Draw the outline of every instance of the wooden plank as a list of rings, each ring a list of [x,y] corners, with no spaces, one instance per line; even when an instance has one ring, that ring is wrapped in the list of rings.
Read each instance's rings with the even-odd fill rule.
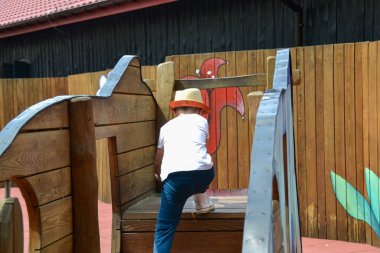
[[[98,200],[100,200],[106,203],[110,203],[112,202],[111,197],[110,174],[110,162],[108,146],[108,139],[104,139],[96,140],[96,158],[98,182]]]
[[[368,168],[373,170],[377,175],[378,169],[378,133],[378,129],[377,96],[378,89],[376,80],[377,80],[377,42],[369,42],[368,67],[368,74],[369,78],[368,87],[368,113],[369,117],[368,126],[369,148],[369,166]],[[372,244],[376,246],[377,236],[372,229]]]
[[[68,122],[68,104],[66,101],[61,103],[53,105],[47,108],[39,113],[28,122],[20,131],[41,130],[53,129],[64,128],[68,128],[69,123]]]
[[[369,73],[369,43],[363,43],[362,52],[362,56],[363,56],[362,60],[363,94],[363,160],[364,168],[370,168],[369,151],[369,105],[368,101],[369,97],[369,82],[370,78]],[[367,245],[368,244],[372,244],[372,229],[367,225],[365,225],[366,230],[365,235]],[[363,174],[363,184],[365,181],[363,172]],[[363,192],[365,192],[365,185],[363,188]]]
[[[176,233],[178,232],[213,231],[242,231],[244,226],[244,219],[181,219],[176,229]],[[157,221],[155,220],[122,220],[121,225],[121,230],[124,232],[154,232]]]
[[[236,252],[240,252],[242,247],[242,232],[232,231],[230,232],[180,232],[175,234],[172,247],[172,252],[212,252],[227,253]],[[154,233],[122,233],[122,249],[126,252],[150,252],[152,249]]]
[[[117,156],[118,162],[118,174],[116,175],[122,175],[152,164],[154,163],[156,147],[154,146],[150,146],[120,154]]]
[[[247,113],[248,108],[247,97],[249,90],[247,87],[241,87],[236,89],[236,93],[237,97],[236,101],[237,107],[240,113],[236,112],[237,130],[237,168],[238,172],[237,173],[238,181],[236,185],[232,185],[231,189],[237,189],[248,188],[250,171],[250,166],[249,159],[250,161],[249,144],[249,121]],[[247,66],[248,62],[248,56],[247,51],[240,51],[236,53],[236,75],[244,75],[248,74],[248,70]],[[239,105],[239,91],[240,93],[242,102]]]
[[[265,73],[258,73],[260,74],[243,75],[231,77],[217,78],[190,79],[186,80],[180,79],[175,80],[174,90],[181,90],[189,88],[208,89],[216,88],[237,87],[248,87],[261,86],[266,84],[267,78]]]
[[[98,186],[96,166],[96,148],[93,116],[92,100],[89,98],[75,98],[70,101],[69,107],[70,121],[70,151],[72,174],[73,214],[74,232],[74,252],[81,252],[88,251],[93,252],[100,252],[99,231],[97,202],[98,192]]]
[[[17,180],[17,184],[21,183],[26,185],[23,187],[28,191],[32,191],[29,195],[33,206],[39,206],[63,197],[67,196],[71,194],[71,171],[69,166],[64,168],[32,176]],[[34,195],[36,198],[35,200]]]
[[[324,99],[324,127],[325,133],[324,137],[325,151],[325,171],[326,193],[326,207],[327,239],[337,239],[336,210],[336,201],[334,192],[332,186],[330,176],[330,171],[335,171],[335,157],[334,134],[334,67],[334,50],[333,46],[323,46],[323,65]]]
[[[380,90],[379,86],[380,82],[380,43],[377,42],[376,45],[377,52],[376,57],[376,78],[377,98],[376,96],[377,102],[376,112],[377,114],[377,135],[379,139],[380,123]],[[374,172],[376,175],[380,176],[380,170],[379,166],[380,162],[380,142],[377,138],[377,165],[378,166],[371,168]],[[380,247],[380,235],[377,235],[373,230],[372,235],[373,239],[373,243],[372,245],[376,247]],[[377,210],[378,211],[373,211],[378,215],[380,215],[380,210],[378,207]],[[378,193],[379,194],[380,192],[380,188]],[[375,210],[377,209],[375,208],[372,209]]]
[[[307,236],[308,227],[307,218],[307,179],[306,156],[305,152],[306,148],[306,144],[305,139],[306,139],[305,116],[305,78],[303,74],[301,79],[301,83],[298,87],[297,100],[297,108],[298,114],[297,121],[298,129],[296,139],[297,143],[297,147],[298,169],[298,176],[297,183],[298,181],[299,201],[299,210],[301,222],[301,230],[302,236]],[[301,70],[304,75],[304,48],[297,48],[297,68]]]
[[[120,94],[113,94],[110,98],[102,99],[93,99],[94,117],[94,122],[96,126],[101,125],[118,124],[132,122],[152,120],[156,120],[156,104],[154,98],[151,96],[132,95]]]
[[[0,176],[0,181],[8,179],[14,176],[26,176],[58,168],[62,168],[70,165],[69,138],[69,130],[57,130],[53,131],[36,132],[19,134],[8,149],[4,153],[0,158],[0,165],[2,169],[2,172]]]
[[[307,235],[314,238],[318,238],[318,223],[317,206],[318,202],[317,189],[317,179],[316,156],[316,109],[315,72],[315,47],[305,47],[304,51],[305,75],[305,128],[306,132],[305,137],[306,172],[307,178],[307,203],[308,231]]]
[[[50,245],[40,250],[36,250],[35,252],[42,253],[62,253],[73,252],[73,235],[71,234],[66,237],[57,241]]]
[[[156,126],[155,121],[147,121],[145,122],[141,122],[125,124],[96,127],[95,130],[96,139],[106,138],[107,137],[117,137],[117,149],[118,153],[121,153],[132,150],[153,145],[156,143]]]
[[[119,181],[117,177],[118,164],[117,159],[117,148],[116,139],[117,138],[113,137],[108,139],[109,166],[111,190],[111,195],[112,203],[120,203],[120,186]],[[111,248],[111,252],[120,252],[120,228],[121,212],[119,206],[115,204],[112,204],[112,235]]]
[[[17,198],[6,198],[4,199],[0,199],[0,252],[5,253],[23,253],[23,244],[24,240],[23,227],[21,207],[19,202]]]
[[[318,238],[326,238],[326,206],[325,165],[324,161],[325,159],[324,134],[324,104],[323,69],[323,47],[318,45],[315,49],[315,113],[316,113],[315,117],[316,127],[315,125],[316,135],[316,169],[317,191],[318,201],[317,205],[318,219]]]
[[[356,173],[355,142],[355,51],[354,44],[345,44],[344,47],[344,80],[345,86],[344,91],[344,106],[345,128],[345,138],[346,176],[346,180],[356,188]],[[358,242],[358,220],[348,215],[348,240],[351,242]],[[356,202],[356,207],[358,204]]]
[[[157,109],[156,114],[157,112],[157,134],[160,128],[169,120],[170,114],[169,104],[172,99],[173,90],[174,84],[174,75],[175,67],[173,62],[167,62],[160,64],[157,68],[157,90],[156,95]]]
[[[227,88],[218,88],[211,91],[211,95],[209,99],[211,99],[211,110],[213,110],[213,115],[209,118],[210,122],[210,132],[212,131],[215,133],[216,141],[216,155],[218,175],[218,189],[229,189],[229,174],[237,171],[236,138],[231,137],[234,133],[236,137],[236,118],[234,114],[228,118],[228,113],[235,113],[227,105]],[[225,77],[228,75],[235,75],[235,52],[230,52],[228,53],[215,53],[213,57],[222,59],[222,61],[229,61],[228,65],[224,64],[220,65],[216,65],[216,60],[214,60],[212,66],[206,71],[214,72],[210,74],[219,77]],[[229,154],[229,145],[233,145],[235,142],[234,149]],[[210,133],[210,139],[211,137],[212,133]],[[234,123],[235,127],[233,128]]]
[[[250,128],[251,136],[254,136],[254,133],[256,121],[256,117],[259,106],[264,93],[261,91],[255,91],[257,92],[252,92],[247,95],[248,103],[249,118],[250,124]]]
[[[335,134],[334,138],[335,142],[335,159],[336,173],[346,179],[345,162],[345,144],[344,111],[344,100],[345,102],[344,93],[344,48],[342,44],[338,45],[334,45],[334,120]],[[341,204],[337,204],[337,236],[338,240],[347,240],[347,213]]]
[[[298,103],[297,105],[298,99],[298,93],[299,85],[294,87],[293,91],[292,89],[293,95],[293,121],[294,135],[295,139],[294,143],[295,147],[295,151],[296,175],[298,179],[298,151],[297,153],[298,147],[298,143],[297,139],[298,133],[297,129],[298,127],[297,121],[298,123]],[[292,68],[296,68],[297,66],[297,51],[296,47],[291,49],[291,54]],[[300,75],[300,83],[301,85],[302,75]],[[299,185],[301,183],[298,183],[298,187]]]
[[[114,93],[135,94],[151,95],[151,92],[149,88],[142,80],[141,75],[140,68],[129,66],[123,74],[114,90]]]
[[[356,171],[356,184],[358,191],[363,193],[365,192],[364,185],[364,171],[363,148],[363,90],[364,87],[363,82],[363,44],[368,45],[365,43],[355,43],[355,81],[355,145],[356,165],[355,163]],[[358,222],[358,243],[365,243],[366,241],[365,222]]]
[[[237,116],[235,111],[236,105],[237,88],[221,88],[217,90],[223,95],[217,97],[224,98],[217,101],[216,108],[224,108],[221,106],[226,105],[224,114],[226,117],[224,124],[227,127],[224,129],[220,128],[220,136],[226,136],[227,148],[227,153],[225,154],[227,157],[227,166],[225,166],[224,170],[219,170],[218,179],[218,189],[236,189],[238,186],[238,155],[237,124],[236,120]],[[236,52],[227,52],[225,58],[228,63],[226,67],[226,73],[227,77],[236,76],[236,68],[237,64],[236,59]],[[223,156],[221,159],[218,152],[218,166],[221,169],[222,165],[219,161],[223,162]],[[222,152],[221,156],[224,154]]]
[[[155,188],[156,186],[154,174],[154,165],[151,165],[119,177],[119,185],[124,186],[120,188],[120,200],[122,202],[117,204],[119,205],[124,204],[133,199]]]
[[[248,56],[247,63],[247,68],[248,74],[252,74],[257,72],[257,50],[251,50],[247,52],[247,58]],[[249,153],[250,155],[252,150],[253,134],[255,132],[250,131],[249,132]],[[251,92],[255,92],[257,91],[257,87],[249,87],[248,89],[251,94]],[[254,126],[251,125],[251,121],[250,120],[249,125],[249,126],[251,130]],[[250,106],[249,97],[247,101],[249,106]]]
[[[73,226],[72,203],[72,197],[70,196],[50,203],[39,208],[41,223],[41,244],[40,249],[62,238],[67,236],[73,232]]]
[[[271,56],[267,58],[267,81],[266,85],[267,89],[272,89],[273,87],[273,82],[275,66],[276,57],[275,56]]]

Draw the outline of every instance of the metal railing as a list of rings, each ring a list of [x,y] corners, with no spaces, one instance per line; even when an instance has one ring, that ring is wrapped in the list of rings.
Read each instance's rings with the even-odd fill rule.
[[[302,252],[300,236],[300,229],[296,178],[295,169],[292,97],[292,87],[290,49],[277,50],[273,87],[274,88],[265,92],[258,108],[251,157],[250,179],[248,193],[248,199],[245,220],[242,252],[247,253],[255,252],[259,253],[274,252],[273,245],[274,241],[273,234],[272,205],[273,183],[274,176],[277,180],[282,234],[282,252]]]

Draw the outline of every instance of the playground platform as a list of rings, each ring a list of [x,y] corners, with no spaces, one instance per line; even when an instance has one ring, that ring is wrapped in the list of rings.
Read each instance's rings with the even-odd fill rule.
[[[341,241],[316,239],[303,237],[302,240],[303,252],[306,253],[379,253],[380,249],[364,244],[343,242]],[[101,240],[101,253],[107,253],[111,252],[111,233],[112,215],[111,204],[107,204],[100,201],[98,202],[99,212],[100,240]],[[28,237],[29,235],[28,231],[29,227],[28,220],[25,203],[22,197],[18,188],[12,188],[11,195],[19,198],[23,212],[24,228],[25,234],[24,232],[25,241],[24,243],[28,241]],[[3,188],[0,191],[0,196],[4,196]],[[23,252],[29,252],[26,248]]]

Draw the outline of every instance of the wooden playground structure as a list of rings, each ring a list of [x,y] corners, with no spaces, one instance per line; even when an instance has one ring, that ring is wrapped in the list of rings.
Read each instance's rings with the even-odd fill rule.
[[[159,127],[171,117],[167,106],[175,90],[191,87],[207,89],[262,85],[273,81],[273,87],[264,93],[254,93],[249,96],[249,118],[252,128],[253,148],[248,190],[241,194],[215,195],[216,212],[205,215],[194,215],[186,204],[174,241],[173,252],[274,252],[301,252],[295,173],[291,90],[292,84],[292,74],[289,50],[280,50],[275,60],[271,58],[273,73],[241,76],[230,78],[211,78],[199,80],[175,80],[174,64],[169,62],[158,67],[156,92],[155,97],[141,77],[141,66],[138,58],[124,55],[110,73],[106,83],[99,91],[97,96],[76,95],[58,96],[39,103],[29,108],[7,124],[0,134],[0,182],[12,181],[19,187],[27,204],[30,226],[29,252],[100,252],[97,202],[98,198],[98,185],[96,163],[96,140],[106,139],[108,147],[113,217],[112,242],[112,252],[151,252],[159,200],[154,179],[154,159],[156,138]],[[5,237],[3,232],[10,228],[14,231],[21,228],[20,223],[1,223],[1,252],[22,252],[10,232]],[[278,199],[277,210],[277,216],[272,215],[272,198]],[[281,218],[276,221],[281,226],[273,228],[273,217]],[[283,240],[275,243],[274,236]],[[14,209],[19,210],[15,201]]]

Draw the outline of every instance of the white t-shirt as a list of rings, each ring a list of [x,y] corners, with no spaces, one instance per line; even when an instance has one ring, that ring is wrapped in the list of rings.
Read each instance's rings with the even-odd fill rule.
[[[164,148],[164,154],[161,167],[161,180],[164,181],[170,173],[181,171],[204,170],[212,168],[213,164],[211,157],[207,152],[206,141],[208,138],[208,123],[205,118],[197,114],[183,114],[171,120],[161,128],[158,143],[158,148]]]

